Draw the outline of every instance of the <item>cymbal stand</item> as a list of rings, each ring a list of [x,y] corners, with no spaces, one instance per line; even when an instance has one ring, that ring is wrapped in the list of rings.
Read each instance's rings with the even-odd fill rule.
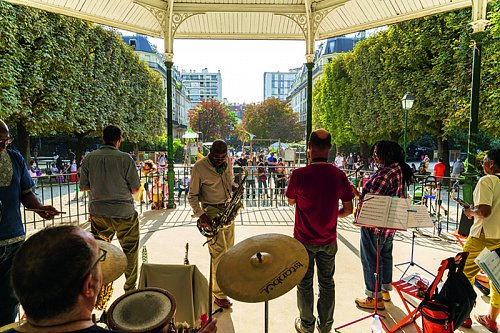
[[[208,296],[209,294],[208,301],[208,316],[209,316],[208,320],[209,324],[212,320],[212,316],[213,316],[212,312],[213,308],[213,294],[212,296],[213,288],[213,280],[212,278],[213,270],[212,266],[213,262],[213,257],[211,251],[209,251],[210,257],[210,261],[209,266],[210,264],[209,275],[209,283]]]
[[[375,280],[374,303],[374,311],[367,315],[353,321],[347,323],[338,327],[335,327],[334,330],[336,333],[340,329],[351,325],[369,318],[373,318],[377,314],[381,319],[386,317],[378,312],[378,289],[379,285],[380,263],[380,234],[378,234],[376,244],[377,245],[376,252],[376,271],[374,274]],[[390,330],[382,320],[380,320],[383,328],[388,333]],[[380,227],[379,230],[383,230]]]
[[[408,265],[404,271],[400,278],[400,280],[405,276],[408,270],[411,266],[416,266],[427,273],[433,276],[434,276],[433,273],[432,273],[414,261],[414,248],[416,233],[414,229],[412,232],[411,255],[411,256],[409,261],[404,262],[393,265],[396,267],[403,265]]]
[[[266,300],[265,303],[265,331],[263,332],[268,333],[269,327],[269,307],[268,300]]]

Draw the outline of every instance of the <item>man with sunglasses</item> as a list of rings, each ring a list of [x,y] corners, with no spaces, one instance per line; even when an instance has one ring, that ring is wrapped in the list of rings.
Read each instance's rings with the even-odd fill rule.
[[[116,271],[117,267],[112,260],[116,258],[117,249],[112,244],[105,242],[97,242],[91,234],[79,227],[70,225],[46,228],[30,237],[21,247],[16,256],[13,263],[12,274],[13,286],[16,294],[26,313],[26,323],[14,329],[10,329],[5,333],[24,332],[50,333],[67,332],[81,333],[92,332],[112,332],[95,324],[92,319],[92,312],[101,287],[103,283],[108,283],[120,276],[124,271]],[[215,319],[198,332],[203,333],[215,333],[217,329]],[[161,332],[171,332],[171,328],[168,324]],[[108,253],[115,253],[109,257]]]
[[[209,228],[211,224],[211,220],[226,209],[226,202],[231,198],[234,179],[234,175],[232,166],[227,156],[227,144],[221,140],[217,140],[212,143],[209,155],[197,161],[192,170],[188,199],[194,213],[194,217],[198,217],[200,225],[205,228]],[[215,242],[211,240],[208,242],[210,254],[212,257],[212,276],[214,301],[217,306],[224,308],[229,308],[232,304],[227,297],[221,290],[216,280],[216,274],[217,268],[222,256],[234,245],[234,223],[232,220],[230,225],[220,228],[218,234],[215,239]]]
[[[18,311],[18,302],[13,293],[10,278],[10,270],[14,256],[17,251],[22,244],[25,238],[25,233],[20,208],[21,202],[26,208],[37,209],[37,214],[45,219],[51,219],[56,215],[60,213],[52,206],[44,206],[38,199],[33,192],[34,184],[32,179],[28,172],[27,166],[24,159],[18,151],[8,147],[13,140],[9,133],[9,129],[4,121],[0,120],[0,239],[0,327],[14,321]]]

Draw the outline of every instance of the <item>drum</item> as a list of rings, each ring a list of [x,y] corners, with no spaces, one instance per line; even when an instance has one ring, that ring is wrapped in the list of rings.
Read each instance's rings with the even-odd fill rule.
[[[160,288],[142,288],[123,295],[113,302],[107,314],[107,322],[109,327],[113,330],[124,332],[159,332],[170,324],[174,333],[175,329],[173,322],[173,318],[176,308],[176,304],[172,295],[166,291]]]

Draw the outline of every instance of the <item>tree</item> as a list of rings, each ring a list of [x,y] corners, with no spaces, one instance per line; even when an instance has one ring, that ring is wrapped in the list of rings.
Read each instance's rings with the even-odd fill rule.
[[[322,127],[328,130],[332,136],[332,143],[338,146],[354,141],[355,137],[349,119],[349,105],[351,100],[352,90],[352,83],[346,67],[346,59],[350,54],[346,54],[333,58],[331,62],[324,67],[324,76],[316,83],[313,97],[314,101],[313,105],[314,111],[313,120],[318,122],[315,125],[316,128]]]
[[[417,101],[413,109],[409,111],[408,130],[410,137],[426,132],[437,138],[439,155],[447,162],[449,149],[448,138],[457,129],[467,129],[469,119],[472,52],[469,25],[471,15],[470,8],[458,11],[419,19],[396,24],[357,44],[353,51],[346,55],[333,60],[325,68],[325,75],[315,87],[315,121],[331,130],[336,143],[348,141],[350,132],[363,141],[370,142],[383,138],[401,141],[404,125],[400,99],[407,90],[413,93]],[[498,136],[500,121],[498,82],[500,78],[500,38],[500,30],[494,24],[500,19],[498,14],[499,4],[495,2],[489,5],[489,15],[492,21],[491,34],[484,35],[482,74],[480,124],[484,130],[493,135]],[[343,103],[346,98],[349,102]]]
[[[121,41],[120,35],[113,31],[75,19],[22,6],[15,6],[0,1],[0,50],[6,54],[0,61],[1,77],[0,114],[8,123],[17,127],[17,145],[28,163],[30,149],[29,144],[31,135],[49,135],[61,133],[77,136],[79,143],[90,133],[99,134],[103,127],[111,123],[122,127],[126,138],[134,142],[151,139],[164,132],[164,91],[161,81],[133,51]]]
[[[203,100],[195,109],[188,112],[189,121],[192,130],[203,133],[203,141],[213,141],[217,139],[225,139],[231,132],[235,125],[235,120],[234,111],[231,117],[229,109],[227,106],[216,100]]]
[[[280,139],[283,141],[298,141],[304,139],[305,125],[298,122],[298,116],[290,107],[287,101],[282,101],[276,98],[270,98],[261,103],[247,105],[243,117],[243,126],[247,132],[254,134],[257,138],[272,139]]]

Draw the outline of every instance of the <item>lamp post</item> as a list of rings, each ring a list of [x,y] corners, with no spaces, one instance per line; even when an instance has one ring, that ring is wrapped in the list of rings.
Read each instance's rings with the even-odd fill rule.
[[[408,110],[410,110],[413,106],[415,100],[414,96],[409,93],[406,93],[401,100],[403,109],[404,109],[404,147],[403,145],[404,152],[404,156],[406,162],[407,150],[407,130],[408,114]]]

